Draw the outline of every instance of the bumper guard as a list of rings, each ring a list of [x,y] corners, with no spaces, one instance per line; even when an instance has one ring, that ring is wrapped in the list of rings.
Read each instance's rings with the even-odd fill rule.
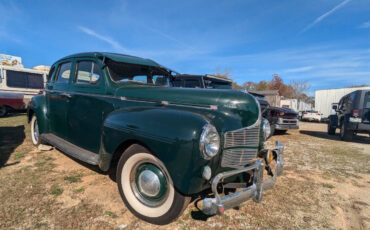
[[[247,166],[243,168],[225,172],[219,174],[214,177],[211,183],[212,191],[214,195],[214,198],[205,198],[203,201],[202,211],[207,215],[223,214],[225,210],[236,206],[243,202],[252,198],[256,202],[261,202],[263,194],[263,190],[273,189],[276,181],[276,177],[281,175],[283,172],[284,161],[283,156],[283,152],[284,148],[278,140],[274,149],[273,150],[277,154],[275,171],[274,176],[263,180],[264,165],[261,161],[257,161],[251,165]],[[228,195],[222,196],[217,192],[217,185],[225,178],[252,170],[254,170],[253,184],[250,186],[242,190]]]

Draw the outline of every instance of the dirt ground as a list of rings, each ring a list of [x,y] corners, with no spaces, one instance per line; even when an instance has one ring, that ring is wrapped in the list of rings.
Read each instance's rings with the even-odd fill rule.
[[[263,201],[258,204],[251,201],[245,202],[236,209],[227,210],[223,216],[206,217],[191,203],[180,218],[169,225],[160,227],[143,222],[132,215],[122,203],[113,175],[101,173],[97,168],[91,167],[67,156],[57,150],[41,151],[32,146],[25,115],[16,115],[0,119],[0,229],[171,229],[341,229],[370,229],[370,137],[365,135],[357,136],[353,142],[341,142],[338,136],[330,136],[326,134],[326,125],[315,123],[300,123],[300,130],[290,131],[286,134],[274,136],[269,142],[270,146],[278,139],[285,145],[285,173],[280,177],[274,190],[265,192]]]

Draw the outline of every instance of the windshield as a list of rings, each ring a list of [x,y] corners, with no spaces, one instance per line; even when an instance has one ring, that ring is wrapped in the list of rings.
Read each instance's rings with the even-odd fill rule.
[[[204,79],[205,88],[220,89],[232,89],[232,87],[231,82],[224,81],[218,80],[216,80]]]
[[[171,75],[166,69],[158,67],[140,65],[117,62],[111,60],[107,60],[106,63],[107,64],[109,73],[113,81],[120,83],[130,82],[131,83],[151,85],[160,86],[170,86],[170,81]]]

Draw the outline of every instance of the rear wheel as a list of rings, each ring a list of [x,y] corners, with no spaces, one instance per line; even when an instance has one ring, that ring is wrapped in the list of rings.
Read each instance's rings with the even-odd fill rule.
[[[40,137],[38,124],[37,119],[35,115],[33,115],[30,123],[31,127],[30,126],[31,134],[31,138],[33,145],[37,146],[41,144],[41,140]]]
[[[175,189],[171,178],[163,163],[146,149],[142,145],[134,144],[124,152],[119,161],[117,169],[117,179],[119,191],[122,199],[129,210],[139,218],[148,222],[161,225],[167,224],[179,217],[187,206],[191,198],[181,194]]]
[[[0,117],[4,117],[8,112],[7,107],[5,106],[0,106]]]
[[[340,134],[341,140],[348,141],[352,141],[352,140],[354,133],[353,131],[348,129],[347,126],[347,125],[344,121],[341,127]]]

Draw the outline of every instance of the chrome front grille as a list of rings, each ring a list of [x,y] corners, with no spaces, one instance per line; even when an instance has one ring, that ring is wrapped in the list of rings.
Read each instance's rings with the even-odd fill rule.
[[[261,126],[257,125],[255,127],[251,128],[246,128],[234,131],[230,131],[225,133],[225,137],[224,148],[226,148],[238,146],[251,146],[255,147],[258,146],[259,142],[260,127]]]
[[[254,160],[257,156],[260,134],[260,124],[250,128],[246,128],[238,130],[226,132],[224,140],[224,148],[227,148],[223,152],[223,154],[221,162],[221,166],[224,167],[238,168],[243,167],[247,164]]]

